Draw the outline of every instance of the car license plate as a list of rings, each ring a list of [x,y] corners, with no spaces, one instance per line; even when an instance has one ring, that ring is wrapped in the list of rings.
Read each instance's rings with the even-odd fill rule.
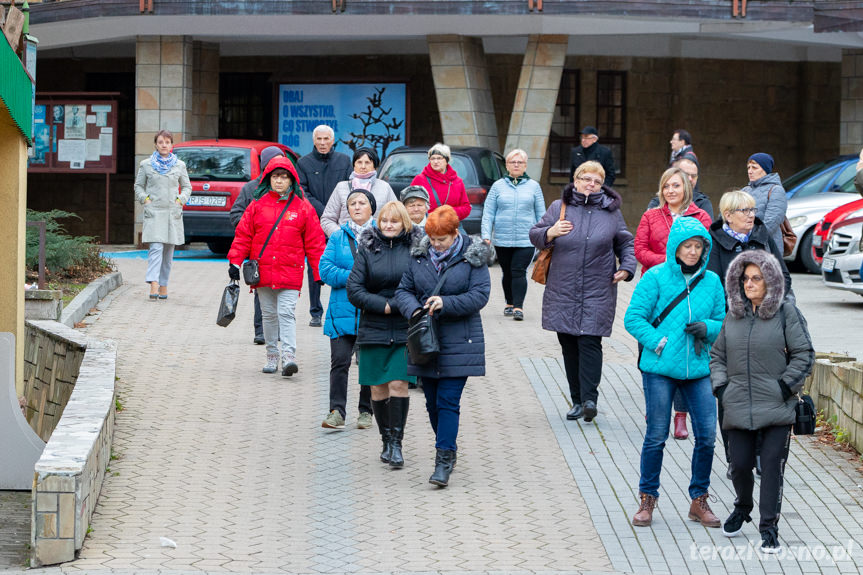
[[[830,258],[824,258],[822,262],[822,266],[821,267],[823,272],[833,272],[835,265],[835,260]]]
[[[812,241],[812,245],[815,247],[821,247],[822,245],[822,240],[823,240],[822,236],[815,234],[813,234]]]
[[[227,202],[227,196],[192,195],[186,205],[191,206],[221,207],[225,207]]]

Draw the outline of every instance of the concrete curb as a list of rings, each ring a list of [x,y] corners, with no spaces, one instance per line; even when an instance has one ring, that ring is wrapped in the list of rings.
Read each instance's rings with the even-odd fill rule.
[[[92,282],[83,290],[64,308],[59,322],[69,327],[74,327],[76,323],[80,322],[99,301],[112,291],[123,284],[122,274],[118,271],[106,275]]]

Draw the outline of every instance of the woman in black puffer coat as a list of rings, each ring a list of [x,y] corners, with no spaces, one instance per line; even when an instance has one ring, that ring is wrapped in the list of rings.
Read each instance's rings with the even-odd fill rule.
[[[487,304],[490,291],[490,280],[487,266],[492,256],[492,249],[479,238],[471,238],[458,232],[459,220],[452,206],[443,205],[429,215],[425,226],[426,236],[415,242],[411,250],[411,261],[396,292],[396,303],[404,317],[412,317],[425,307],[433,317],[437,317],[440,352],[435,360],[425,365],[408,364],[408,373],[421,376],[431,425],[436,435],[436,453],[435,470],[429,480],[433,484],[446,488],[455,461],[461,397],[468,376],[485,375],[485,348],[480,310]],[[444,271],[446,275],[438,295],[432,295],[435,287]]]
[[[349,302],[361,311],[357,335],[360,384],[371,386],[373,413],[377,421],[383,444],[380,460],[395,468],[403,467],[402,443],[409,406],[408,383],[416,381],[416,376],[408,374],[406,345],[407,337],[407,322],[396,307],[393,297],[410,259],[410,248],[413,241],[422,235],[422,230],[413,226],[406,210],[400,202],[390,201],[379,210],[376,225],[362,232],[357,243],[357,254],[346,286]]]
[[[749,514],[752,510],[756,448],[760,436],[761,478],[759,505],[760,516],[759,529],[762,540],[761,550],[766,553],[779,552],[778,528],[784,469],[788,454],[791,427],[795,420],[796,397],[813,366],[814,352],[805,320],[792,301],[785,297],[784,280],[779,263],[775,257],[761,249],[743,252],[730,263],[725,282],[728,311],[719,335],[711,350],[710,372],[713,390],[723,408],[722,428],[728,432],[731,472],[736,498],[733,512],[723,524],[724,535],[731,537],[737,535],[745,522],[751,521]]]

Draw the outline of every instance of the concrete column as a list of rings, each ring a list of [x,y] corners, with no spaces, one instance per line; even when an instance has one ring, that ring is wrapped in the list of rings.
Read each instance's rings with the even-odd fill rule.
[[[565,60],[568,38],[564,35],[531,35],[525,52],[504,151],[516,148],[524,149],[528,155],[528,173],[538,180],[542,177],[551,126]]]
[[[220,53],[218,44],[195,41],[193,45],[193,104],[194,128],[188,139],[206,139],[218,137],[219,119],[219,89]]]
[[[840,125],[840,154],[859,153],[863,142],[863,50],[857,50],[844,49],[843,53],[841,75],[841,102]]]
[[[135,145],[136,165],[154,152],[154,136],[161,128],[173,132],[175,144],[188,139],[195,132],[193,108],[193,43],[190,38],[183,36],[138,36],[136,48],[136,112]],[[138,243],[142,225],[142,206],[135,203],[135,242]]]
[[[0,203],[3,207],[4,215],[0,220],[0,270],[4,270],[0,277],[0,332],[9,332],[15,336],[15,390],[18,397],[23,394],[24,338],[24,288],[25,278],[27,179],[27,150],[25,140],[12,120],[4,103],[0,99]]]
[[[487,147],[494,150],[500,149],[488,72],[481,39],[449,35],[428,37],[429,52],[444,142],[450,145],[467,145]]]

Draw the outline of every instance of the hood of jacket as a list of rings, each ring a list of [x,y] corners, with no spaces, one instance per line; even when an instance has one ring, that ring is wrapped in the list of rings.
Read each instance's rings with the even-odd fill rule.
[[[761,305],[757,309],[757,316],[763,319],[771,319],[781,307],[785,294],[785,280],[779,263],[773,255],[763,250],[749,250],[743,252],[732,260],[726,273],[725,288],[728,307],[728,311],[734,318],[742,318],[746,313],[747,308],[751,310],[751,302],[746,296],[740,279],[746,266],[751,263],[757,265],[760,269],[765,282],[766,293]]]
[[[622,204],[622,198],[616,191],[609,187],[603,185],[600,191],[586,196],[577,192],[573,183],[566,185],[563,191],[562,198],[563,202],[569,205],[585,205],[587,204],[596,205],[600,208],[610,211],[618,210]]]
[[[693,237],[697,237],[701,238],[704,244],[698,273],[704,273],[706,268],[709,257],[712,244],[711,237],[704,225],[697,218],[689,216],[679,216],[675,220],[670,230],[666,247],[666,261],[664,265],[672,267],[677,274],[682,274],[681,267],[676,260],[676,253],[680,244]]]
[[[738,241],[723,230],[724,221],[720,219],[712,222],[710,229],[714,241],[721,247],[729,251],[734,249]],[[770,237],[767,231],[766,227],[760,219],[756,217],[754,223],[753,227],[749,235],[749,242],[754,242],[761,245],[768,246]]]
[[[429,163],[422,169],[422,175],[440,183],[446,184],[455,181],[458,177],[456,171],[448,163],[446,171],[442,174],[433,169]]]
[[[781,178],[777,172],[773,172],[768,174],[757,180],[750,182],[749,185],[754,188],[764,186],[781,185]]]
[[[362,232],[357,240],[358,245],[371,252],[378,252],[392,241],[394,245],[403,243],[411,246],[417,238],[422,236],[424,232],[416,226],[413,226],[411,232],[407,233],[403,231],[394,238],[388,238],[384,236],[382,231],[374,224]]]
[[[281,156],[277,156],[270,160],[266,165],[262,173],[260,183],[254,195],[257,200],[272,189],[270,183],[270,176],[273,171],[279,168],[287,170],[291,176],[292,182],[290,191],[302,199],[304,195],[302,188],[299,183],[299,177],[293,164],[287,157]]]
[[[469,236],[461,233],[463,241],[463,247],[460,255],[473,267],[477,268],[490,265],[494,259],[494,252],[492,248],[482,240],[480,236],[475,235]],[[411,256],[418,257],[428,257],[428,251],[430,247],[430,239],[427,235],[423,234],[414,240],[411,249]]]

